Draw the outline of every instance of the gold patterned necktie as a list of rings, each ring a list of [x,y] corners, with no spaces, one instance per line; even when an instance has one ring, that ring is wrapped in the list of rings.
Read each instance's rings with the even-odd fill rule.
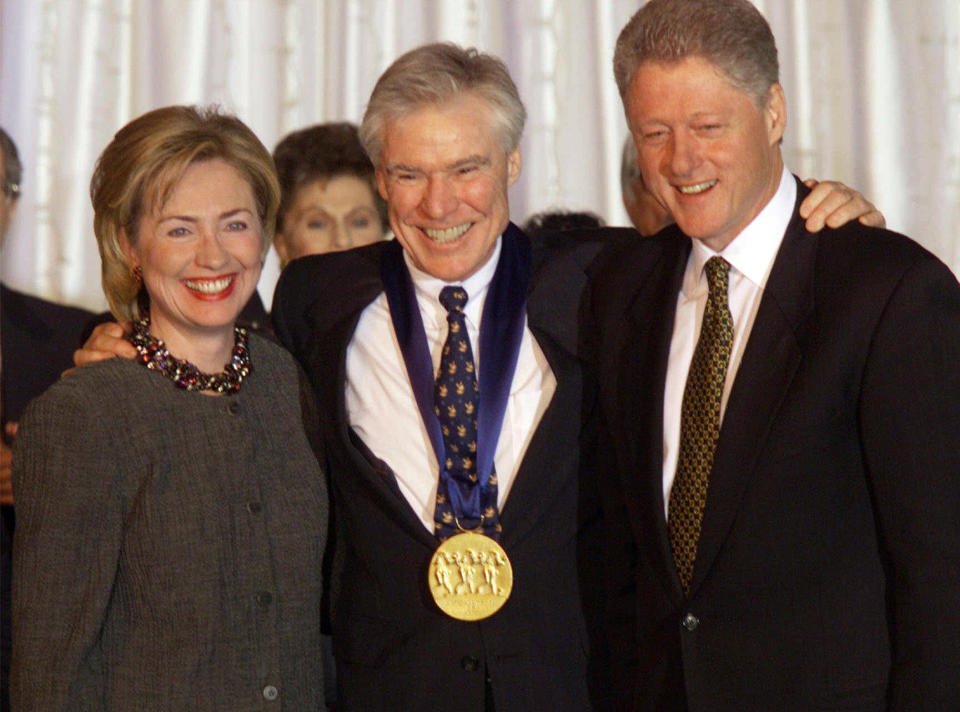
[[[710,289],[698,340],[688,374],[682,403],[680,443],[676,475],[670,492],[668,510],[668,531],[676,565],[685,593],[689,592],[708,489],[708,479],[713,463],[717,439],[719,434],[721,401],[733,337],[733,325],[728,303],[728,283],[730,264],[716,255],[704,265]]]

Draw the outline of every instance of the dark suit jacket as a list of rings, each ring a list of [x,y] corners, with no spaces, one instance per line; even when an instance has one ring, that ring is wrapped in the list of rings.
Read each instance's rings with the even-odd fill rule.
[[[598,242],[544,241],[533,247],[534,272],[527,307],[529,327],[546,356],[559,386],[531,441],[501,515],[502,543],[514,567],[514,590],[506,605],[489,619],[474,623],[457,621],[442,614],[427,592],[428,564],[437,544],[401,493],[388,464],[374,457],[348,427],[345,405],[345,354],[361,313],[382,291],[380,264],[387,242],[345,252],[307,257],[289,264],[278,283],[272,314],[277,336],[302,362],[316,389],[325,436],[336,530],[336,545],[332,619],[341,710],[435,710],[447,707],[468,712],[484,710],[484,668],[489,676],[497,710],[589,710],[587,683],[587,631],[582,594],[586,595],[578,579],[578,549],[586,557],[587,532],[595,521],[595,509],[580,497],[583,380],[576,356],[576,317],[586,279],[584,267],[597,252]]]
[[[29,401],[59,379],[61,372],[73,365],[73,352],[82,345],[84,334],[94,316],[91,312],[78,308],[57,304],[10,289],[0,284],[0,331],[2,358],[3,422],[16,422]]]
[[[684,599],[668,541],[662,490],[663,391],[676,302],[691,243],[674,228],[612,255],[597,275],[592,295],[602,423],[607,461],[604,499],[609,529],[610,638],[622,708],[642,710],[956,710],[960,701],[960,289],[948,268],[904,236],[853,224],[811,236],[795,212],[774,264],[727,405],[717,447],[689,600]]]
[[[0,354],[2,361],[0,380],[0,398],[2,402],[2,424],[18,421],[28,402],[40,394],[60,377],[61,372],[71,366],[73,353],[83,342],[82,336],[94,314],[81,309],[57,304],[10,289],[0,284]],[[3,507],[0,528],[0,609],[0,662],[0,709],[7,709],[7,690],[10,653],[10,607],[11,551],[14,522],[12,507]]]

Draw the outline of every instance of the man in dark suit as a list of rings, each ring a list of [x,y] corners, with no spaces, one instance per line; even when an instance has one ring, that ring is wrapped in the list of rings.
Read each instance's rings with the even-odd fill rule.
[[[10,656],[10,613],[11,545],[14,527],[13,497],[10,479],[11,457],[10,443],[16,432],[16,425],[27,403],[58,379],[63,370],[71,366],[74,351],[81,345],[85,331],[95,315],[82,309],[57,304],[13,290],[0,283],[0,427],[2,431],[0,442],[0,501],[2,516],[0,527],[0,663],[0,710],[8,710],[8,691],[7,687]],[[16,146],[5,131],[0,129],[0,248],[8,228],[20,191],[22,168]]]
[[[433,710],[446,704],[464,710],[588,710],[586,625],[577,566],[578,545],[587,548],[596,507],[580,497],[582,382],[576,355],[576,317],[587,265],[600,245],[590,241],[534,244],[509,221],[507,190],[520,174],[519,140],[526,114],[505,66],[494,57],[448,45],[428,45],[399,58],[377,82],[361,128],[361,137],[373,160],[396,240],[341,253],[302,258],[287,267],[278,285],[272,310],[277,336],[300,360],[311,378],[321,406],[336,522],[332,622],[341,708],[349,710]],[[434,414],[434,380],[449,326],[440,293],[451,284],[466,291],[465,326],[476,358],[481,390],[476,460],[492,459],[493,472],[478,469],[479,485],[491,507],[480,517],[453,511],[455,523],[497,537],[513,568],[514,587],[500,611],[479,621],[458,620],[441,611],[430,592],[431,557],[449,533],[436,504],[446,476],[430,436]],[[499,406],[503,425],[484,431],[483,420]],[[415,351],[422,347],[424,377],[418,381]],[[451,568],[452,588],[469,584],[458,571]]]
[[[903,236],[857,224],[809,235],[796,207],[807,191],[785,170],[779,148],[786,121],[774,40],[766,21],[747,0],[651,0],[628,22],[617,43],[615,70],[646,185],[675,218],[677,226],[609,255],[593,284],[591,334],[600,388],[608,556],[609,638],[621,708],[641,710],[955,710],[960,699],[960,305],[960,288],[945,265]]]

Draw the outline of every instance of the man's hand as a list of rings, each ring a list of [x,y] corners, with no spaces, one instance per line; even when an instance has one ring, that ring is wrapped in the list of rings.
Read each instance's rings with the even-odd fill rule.
[[[109,322],[96,326],[82,348],[74,352],[74,366],[81,366],[110,358],[117,357],[133,359],[136,355],[136,350],[130,342],[125,338],[125,334],[130,332],[132,325],[128,322]],[[70,373],[68,369],[64,374]]]
[[[884,216],[858,192],[838,182],[832,181],[819,182],[814,179],[807,179],[803,183],[813,190],[800,205],[800,216],[806,220],[806,229],[811,232],[818,232],[825,226],[837,228],[857,218],[861,224],[871,227],[885,228],[886,224]]]
[[[0,505],[13,506],[14,502],[13,497],[11,473],[12,475],[12,450],[8,442],[12,442],[13,438],[16,434],[17,430],[17,423],[12,422],[5,425],[5,437],[0,442]]]

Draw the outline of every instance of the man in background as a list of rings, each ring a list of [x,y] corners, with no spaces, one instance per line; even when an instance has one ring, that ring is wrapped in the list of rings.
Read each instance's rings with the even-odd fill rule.
[[[646,188],[637,161],[637,149],[632,135],[628,134],[625,139],[621,157],[621,192],[623,204],[631,223],[642,236],[651,236],[674,222],[668,211]]]

